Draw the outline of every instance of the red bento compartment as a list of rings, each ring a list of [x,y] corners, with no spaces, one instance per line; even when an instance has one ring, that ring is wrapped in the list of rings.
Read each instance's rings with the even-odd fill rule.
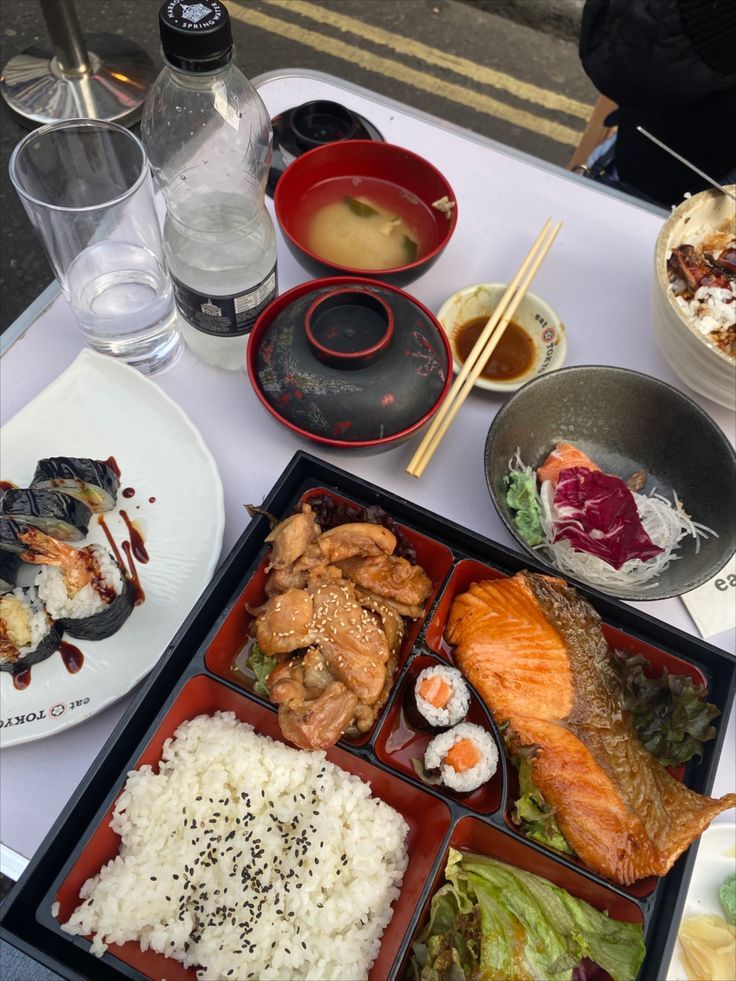
[[[449,660],[452,660],[452,647],[444,640],[444,631],[452,604],[456,596],[465,591],[475,582],[492,579],[505,578],[505,574],[476,560],[466,559],[460,561],[455,567],[443,591],[438,604],[425,635],[427,644],[433,651]]]
[[[435,734],[427,730],[417,730],[406,720],[403,706],[421,671],[441,662],[429,655],[419,655],[413,661],[385,720],[375,744],[376,753],[381,761],[414,780],[420,782],[411,761],[413,756],[423,760],[427,746]],[[480,813],[489,814],[498,810],[502,803],[504,783],[503,749],[488,723],[486,714],[477,697],[471,691],[471,705],[465,721],[479,725],[491,734],[499,752],[499,763],[496,772],[489,781],[470,794],[459,794],[445,787],[434,787],[436,791]]]
[[[331,762],[369,783],[373,792],[401,814],[409,827],[407,842],[409,861],[392,919],[384,932],[378,957],[368,977],[373,981],[380,981],[388,976],[450,822],[450,811],[444,803],[409,783],[338,747],[333,747],[325,754]],[[211,714],[218,710],[234,712],[240,719],[252,725],[258,733],[284,743],[275,714],[263,706],[205,675],[198,675],[186,683],[135,765],[136,770],[147,763],[156,769],[165,740],[171,737],[181,723],[202,714]],[[109,808],[56,894],[55,899],[59,904],[58,921],[65,922],[79,903],[79,891],[83,883],[118,853],[120,838],[109,826],[114,803]],[[195,968],[186,969],[177,961],[151,951],[142,952],[137,943],[129,942],[122,946],[110,945],[109,953],[155,981],[196,981]]]
[[[504,574],[478,561],[467,559],[459,562],[455,567],[443,591],[425,635],[428,647],[454,665],[453,648],[443,637],[452,603],[457,596],[479,581],[502,578]],[[658,677],[665,667],[671,674],[688,676],[697,684],[707,687],[707,679],[698,667],[678,657],[642,641],[620,629],[603,622],[602,630],[609,645],[630,654],[642,655],[649,665],[646,674],[650,677]],[[507,788],[505,822],[511,833],[519,837],[523,841],[526,837],[510,817],[519,791],[518,774],[516,767],[507,760]],[[645,897],[653,892],[659,881],[657,876],[649,876],[625,888],[632,896]],[[669,768],[669,772],[676,780],[683,781],[686,765]],[[579,859],[567,856],[568,860],[580,868],[588,868]],[[558,854],[551,848],[549,854]]]
[[[252,618],[245,607],[256,608],[265,602],[266,566],[269,558],[265,555],[230,611],[207,650],[205,660],[208,669],[217,675],[246,689],[258,698],[262,697],[254,693],[254,680],[249,671],[239,670],[238,664],[243,665],[252,642],[248,634]],[[432,581],[433,589],[425,604],[425,611],[430,609],[442,584],[452,566],[453,558],[451,551],[440,543],[396,522],[398,526],[410,541],[416,551],[418,561]],[[400,671],[422,626],[423,617],[409,623],[399,654],[396,674]],[[359,507],[351,501],[324,488],[315,488],[304,494],[300,500],[300,504],[318,495],[326,495],[339,502]],[[344,737],[344,741],[352,745],[364,745],[371,737],[373,728],[360,737]]]
[[[539,853],[522,841],[471,816],[461,819],[454,828],[451,838],[412,937],[399,972],[400,978],[408,966],[412,946],[426,925],[433,896],[444,881],[444,872],[450,847],[463,851],[475,852],[497,860],[544,878],[613,918],[625,922],[642,924],[644,920],[643,913],[637,904],[603,885],[593,881],[551,857]],[[607,973],[600,969],[593,977],[598,981],[610,978]]]

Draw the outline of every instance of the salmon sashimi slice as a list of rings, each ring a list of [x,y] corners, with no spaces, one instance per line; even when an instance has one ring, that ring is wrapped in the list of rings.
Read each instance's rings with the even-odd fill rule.
[[[588,603],[561,579],[521,572],[514,577],[473,584],[467,592],[456,597],[450,611],[446,639],[455,646],[455,660],[491,710],[498,724],[507,724],[506,736],[513,751],[532,746],[532,779],[554,811],[558,825],[572,848],[590,869],[625,886],[649,875],[664,875],[717,814],[736,805],[736,793],[717,800],[697,794],[674,779],[640,742],[629,713],[623,709],[621,688],[597,614]]]
[[[582,467],[595,471],[601,471],[599,467],[583,452],[571,444],[560,441],[550,453],[544,462],[537,470],[537,479],[541,482],[549,479],[555,486],[561,471],[575,467]]]

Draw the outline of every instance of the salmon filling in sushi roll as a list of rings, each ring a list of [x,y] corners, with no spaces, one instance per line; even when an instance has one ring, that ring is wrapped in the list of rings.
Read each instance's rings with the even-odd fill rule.
[[[417,728],[441,731],[458,724],[466,717],[470,703],[470,694],[466,681],[459,670],[445,665],[436,665],[423,669],[418,675],[414,685],[410,692],[411,697],[407,713],[408,721]]]
[[[134,590],[124,571],[109,552],[103,546],[93,545],[78,549],[52,539],[33,529],[20,536],[28,548],[20,557],[26,560],[43,566],[36,578],[38,593],[51,617],[61,622],[65,631],[78,639],[99,640],[112,635],[119,629],[131,613],[135,603]]]
[[[48,657],[57,650],[62,636],[61,631],[46,612],[33,587],[19,588],[0,596],[0,670],[14,672],[22,671]]]
[[[499,756],[494,738],[483,727],[469,723],[461,723],[450,730],[435,737],[426,748],[424,759],[424,766],[429,773],[438,773],[442,784],[449,789],[462,793],[470,793],[486,783],[496,772]]]

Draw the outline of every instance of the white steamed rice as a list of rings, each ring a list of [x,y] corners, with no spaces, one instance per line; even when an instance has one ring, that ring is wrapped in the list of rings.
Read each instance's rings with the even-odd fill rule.
[[[389,922],[407,864],[405,840],[408,829],[401,815],[370,794],[370,786],[327,761],[323,752],[302,752],[258,734],[231,713],[218,713],[183,723],[165,746],[157,774],[148,765],[131,772],[114,811],[111,826],[122,838],[119,854],[81,887],[80,904],[62,929],[76,935],[94,935],[91,951],[101,956],[108,944],[132,941],[198,968],[199,978],[214,979],[365,979],[379,951],[382,933]]]
[[[417,677],[415,684],[415,699],[418,710],[431,726],[439,728],[454,725],[464,719],[468,712],[470,701],[470,694],[463,675],[458,669],[442,665],[434,665],[421,671]],[[450,687],[452,692],[449,700],[444,708],[437,707],[422,697],[419,692],[420,685],[425,678],[441,677]]]
[[[73,596],[69,597],[60,567],[48,565],[41,568],[35,580],[39,595],[51,617],[55,620],[73,618],[84,618],[100,612],[109,605],[91,583],[86,585]],[[101,578],[119,596],[123,588],[123,578],[120,568],[112,555],[103,546],[92,545],[87,548],[93,552]]]
[[[481,726],[470,723],[461,723],[450,730],[435,737],[429,744],[425,752],[424,765],[427,770],[439,770],[442,783],[450,789],[461,792],[469,792],[475,790],[490,779],[497,770],[499,755],[494,738]],[[443,761],[454,744],[466,738],[475,743],[481,754],[481,760],[473,767],[460,773],[451,766]]]

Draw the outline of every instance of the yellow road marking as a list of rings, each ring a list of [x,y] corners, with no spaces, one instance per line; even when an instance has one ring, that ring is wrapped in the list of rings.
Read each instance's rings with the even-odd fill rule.
[[[264,0],[268,4],[293,11],[312,20],[334,27],[341,31],[355,34],[372,42],[462,76],[507,92],[523,100],[535,103],[548,109],[576,116],[587,121],[594,107],[558,93],[548,90],[443,50],[401,36],[303,0]]]
[[[301,26],[265,14],[258,10],[231,2],[227,4],[230,16],[234,19],[301,44],[340,60],[356,65],[366,70],[391,78],[432,94],[498,118],[568,146],[577,145],[580,135],[580,131],[508,105],[482,93],[437,78],[394,61],[354,47],[334,38],[324,36]]]

